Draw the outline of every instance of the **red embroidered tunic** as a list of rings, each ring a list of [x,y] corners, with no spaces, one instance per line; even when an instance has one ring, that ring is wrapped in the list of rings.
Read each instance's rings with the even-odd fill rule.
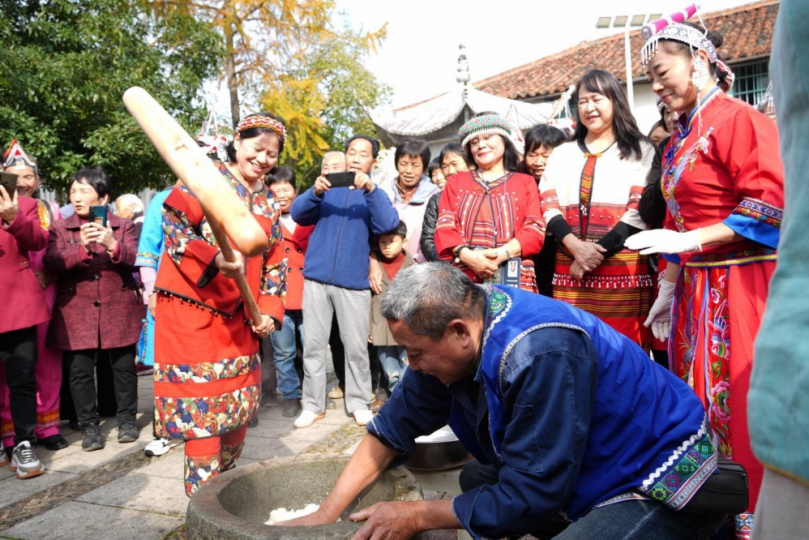
[[[508,173],[501,178],[488,184],[479,178],[476,171],[457,173],[447,184],[440,197],[435,235],[436,249],[440,259],[450,261],[454,259],[454,249],[460,245],[487,248],[498,247],[515,238],[520,242],[522,251],[520,288],[538,293],[532,257],[541,251],[545,236],[545,222],[541,215],[537,185],[531,176],[519,173]],[[482,282],[470,269],[461,264],[461,269],[477,282]]]
[[[251,330],[235,283],[218,272],[214,260],[219,250],[197,199],[184,186],[175,188],[164,203],[163,224],[166,251],[159,268],[155,286],[157,293],[155,344],[155,402],[158,436],[190,439],[221,435],[245,425],[255,409],[259,406],[260,382],[259,341]],[[221,163],[219,169],[261,225],[269,238],[269,250],[262,255],[246,260],[246,277],[261,312],[272,316],[277,328],[281,325],[284,310],[282,300],[285,287],[285,262],[282,251],[276,248],[283,240],[278,218],[280,213],[265,188],[250,194]]]
[[[778,134],[774,122],[745,103],[729,97],[717,89],[707,97],[688,118],[682,117],[677,131],[668,145],[662,166],[662,187],[668,208],[664,226],[675,231],[689,231],[722,222],[744,238],[738,242],[706,247],[703,252],[666,258],[681,265],[673,306],[672,333],[669,342],[670,363],[674,373],[688,383],[702,399],[719,440],[719,451],[746,466],[750,484],[750,512],[755,508],[763,471],[751,450],[747,422],[747,395],[752,367],[754,342],[766,305],[769,281],[775,268],[780,225],[784,207],[783,168],[780,158]]]

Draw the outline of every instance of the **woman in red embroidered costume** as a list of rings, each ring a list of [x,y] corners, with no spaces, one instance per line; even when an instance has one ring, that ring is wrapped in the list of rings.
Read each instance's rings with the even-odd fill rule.
[[[596,316],[648,351],[651,345],[651,332],[642,325],[650,308],[653,284],[649,274],[647,257],[623,248],[626,238],[647,228],[639,216],[638,206],[654,156],[654,146],[638,129],[623,91],[614,76],[600,69],[586,72],[576,86],[579,120],[576,129],[576,139],[557,148],[548,160],[541,185],[541,200],[543,215],[559,245],[556,255],[553,296]]]
[[[435,245],[440,259],[452,261],[477,282],[499,280],[500,268],[512,258],[520,258],[519,287],[537,293],[537,285],[532,257],[539,252],[544,242],[545,224],[542,218],[536,184],[531,176],[515,172],[518,166],[519,156],[511,140],[511,127],[506,119],[496,114],[482,114],[465,123],[459,131],[459,138],[468,156],[468,162],[474,162],[478,170],[456,173],[446,185],[439,201],[438,218],[435,233]]]
[[[676,130],[666,149],[662,165],[662,188],[668,209],[663,229],[637,234],[626,245],[643,253],[662,252],[669,262],[659,295],[647,319],[657,336],[669,336],[670,369],[690,385],[702,399],[724,455],[744,465],[750,478],[750,512],[755,507],[763,470],[751,451],[747,425],[747,396],[753,359],[753,345],[766,304],[769,281],[776,266],[776,252],[783,209],[783,169],[779,157],[779,141],[775,124],[752,107],[725,94],[732,83],[732,74],[716,53],[722,37],[688,23],[669,25],[648,41],[643,50],[643,60],[654,90],[670,109],[682,112]],[[752,527],[752,513],[736,517],[738,538],[748,538]]]
[[[248,421],[259,410],[260,384],[259,340],[270,334],[283,320],[282,296],[285,288],[285,264],[280,250],[274,249],[282,240],[278,210],[263,182],[264,175],[275,166],[285,141],[285,127],[281,120],[266,112],[246,117],[237,127],[233,142],[227,148],[229,163],[214,162],[269,236],[269,250],[262,256],[231,263],[223,260],[201,206],[185,186],[176,187],[164,202],[163,223],[166,252],[156,278],[155,387],[156,428],[158,437],[185,438],[185,492],[190,496],[211,477],[232,467],[241,452]],[[244,273],[262,314],[262,323],[255,327],[249,322],[233,277]]]

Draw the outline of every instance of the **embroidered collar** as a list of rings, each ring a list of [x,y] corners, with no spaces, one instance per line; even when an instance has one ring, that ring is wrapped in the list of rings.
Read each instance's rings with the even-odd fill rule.
[[[590,152],[586,145],[583,141],[577,141],[578,148],[583,152],[583,156],[586,158],[592,157],[599,158],[601,157],[613,148],[617,144],[617,139],[606,148],[600,152],[596,153]]]
[[[486,182],[482,177],[477,170],[471,171],[472,177],[476,182],[484,187],[487,191],[497,187],[502,184],[508,181],[514,173],[508,171],[502,176],[490,182]]]
[[[677,126],[678,134],[684,139],[690,132],[693,127],[694,121],[703,111],[719,94],[722,90],[717,86],[710,91],[697,105],[691,112],[686,119],[684,123],[680,121]]]

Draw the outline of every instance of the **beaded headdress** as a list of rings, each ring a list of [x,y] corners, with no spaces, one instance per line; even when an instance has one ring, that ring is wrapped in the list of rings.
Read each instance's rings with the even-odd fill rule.
[[[18,141],[15,138],[11,143],[9,149],[5,151],[3,158],[4,158],[4,168],[17,167],[29,167],[33,168],[36,175],[39,175],[38,167],[34,159],[29,156],[22,148]]]
[[[286,130],[283,123],[275,119],[260,115],[253,115],[245,118],[239,123],[236,129],[237,134],[245,130],[255,128],[264,128],[269,129],[276,133],[280,137],[282,145],[285,141],[286,137]]]
[[[703,50],[708,56],[709,60],[713,65],[718,61],[718,55],[715,47],[705,34],[694,28],[681,24],[675,23],[665,27],[647,40],[641,52],[642,65],[646,67],[651,59],[656,55],[658,48],[658,44],[660,40],[672,40],[687,44],[694,50]]]
[[[646,41],[641,51],[642,66],[645,68],[658,51],[659,40],[671,40],[680,42],[689,46],[693,52],[697,50],[704,50],[711,64],[715,64],[717,68],[718,82],[723,91],[729,92],[735,80],[735,75],[726,63],[720,59],[715,46],[707,37],[707,28],[704,32],[681,23],[699,12],[699,4],[692,4],[681,11],[660,19],[651,22],[642,28],[641,34]]]
[[[497,114],[488,114],[481,116],[475,117],[466,122],[459,130],[458,135],[462,146],[465,147],[474,138],[486,134],[497,134],[510,139],[512,135],[512,126],[506,118]]]

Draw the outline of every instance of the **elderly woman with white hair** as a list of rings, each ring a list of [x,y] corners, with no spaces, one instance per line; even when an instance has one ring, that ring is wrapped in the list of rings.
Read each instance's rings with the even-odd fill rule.
[[[135,225],[135,236],[139,239],[145,216],[145,207],[143,201],[137,196],[133,194],[123,194],[115,200],[116,213],[119,217],[133,221]]]

